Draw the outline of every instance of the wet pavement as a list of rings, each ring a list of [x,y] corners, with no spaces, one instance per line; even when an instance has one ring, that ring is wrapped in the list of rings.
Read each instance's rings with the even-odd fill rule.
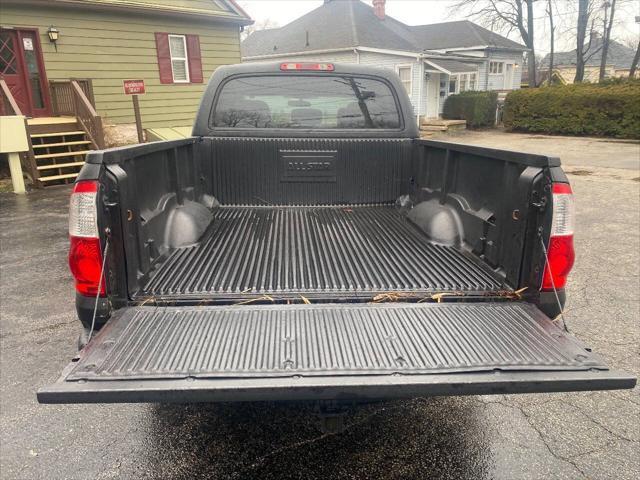
[[[79,329],[75,319],[73,285],[66,266],[66,217],[69,187],[55,187],[23,197],[0,194],[0,325],[1,329],[0,474],[1,479],[209,478],[214,479],[350,479],[371,478],[394,479],[519,479],[607,478],[636,479],[640,474],[640,398],[637,390],[587,393],[433,398],[375,404],[353,408],[344,434],[320,434],[312,405],[291,404],[151,405],[38,405],[35,396],[36,388],[54,381],[75,352],[75,343]],[[589,174],[570,175],[578,205],[577,264],[570,279],[566,319],[570,330],[604,356],[613,367],[639,373],[639,334],[640,186],[631,169],[620,175],[594,167]]]

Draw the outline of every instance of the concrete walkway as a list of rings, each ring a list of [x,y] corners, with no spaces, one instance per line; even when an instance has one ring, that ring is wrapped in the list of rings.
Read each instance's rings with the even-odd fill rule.
[[[616,170],[629,170],[636,173],[637,178],[640,168],[640,141],[585,137],[552,136],[544,135],[513,133],[507,133],[501,130],[465,130],[443,134],[436,134],[433,139],[450,141],[526,152],[543,154],[560,157],[562,163],[569,171],[576,167],[588,170],[594,168],[608,168]]]

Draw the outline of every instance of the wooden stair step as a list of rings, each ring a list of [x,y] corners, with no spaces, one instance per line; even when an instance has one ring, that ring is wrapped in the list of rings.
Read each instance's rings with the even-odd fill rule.
[[[90,150],[81,150],[83,151],[63,152],[59,153],[47,154],[36,155],[34,156],[36,160],[42,159],[55,158],[65,157],[72,156],[84,155],[90,152]]]
[[[462,125],[466,125],[466,120],[441,119],[424,119],[421,123],[422,125],[447,126]]]
[[[38,148],[55,147],[67,146],[78,145],[86,145],[91,143],[91,141],[87,140],[83,140],[81,141],[74,141],[57,143],[53,143],[35,144],[33,146],[34,149]]]
[[[447,126],[433,125],[422,125],[420,128],[421,131],[447,131],[448,127]]]
[[[78,135],[85,134],[85,132],[81,130],[79,131],[68,131],[62,132],[50,133],[30,134],[31,138],[43,138],[59,136],[63,136]]]
[[[68,163],[54,164],[38,166],[37,169],[40,170],[45,170],[62,168],[75,167],[79,167],[83,166],[85,162],[83,161],[81,162],[72,162]]]
[[[78,121],[75,117],[38,117],[36,118],[31,118],[27,119],[27,123],[29,126],[44,125],[74,124]]]
[[[78,172],[75,173],[58,175],[50,176],[43,176],[39,177],[39,181],[45,182],[46,181],[51,181],[58,180],[75,178],[78,176]]]

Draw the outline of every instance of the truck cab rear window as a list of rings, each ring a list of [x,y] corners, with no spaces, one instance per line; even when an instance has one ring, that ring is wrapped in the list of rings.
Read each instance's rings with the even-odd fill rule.
[[[395,98],[390,88],[383,82],[375,79],[349,76],[310,76],[279,75],[275,76],[249,76],[232,79],[223,86],[212,114],[213,127],[222,128],[255,129],[274,128],[303,129],[400,129],[400,116]]]

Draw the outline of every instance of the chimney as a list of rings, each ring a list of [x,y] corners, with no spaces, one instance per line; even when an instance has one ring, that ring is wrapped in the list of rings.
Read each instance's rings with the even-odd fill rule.
[[[381,20],[385,20],[385,6],[386,0],[373,0],[373,6],[375,15]]]

